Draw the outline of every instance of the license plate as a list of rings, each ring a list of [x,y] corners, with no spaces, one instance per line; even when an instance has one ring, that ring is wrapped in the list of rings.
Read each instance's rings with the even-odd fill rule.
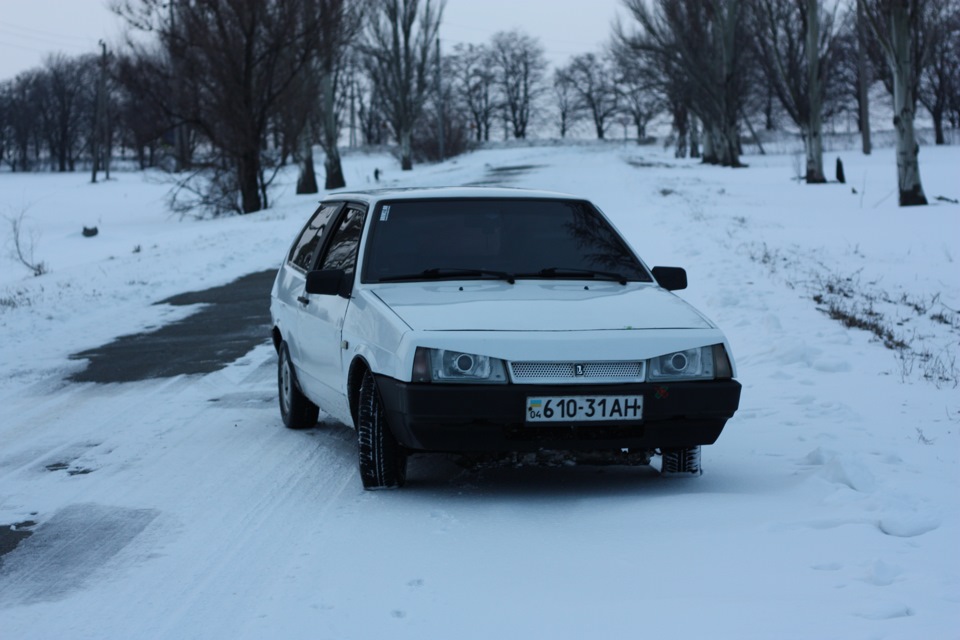
[[[636,421],[642,419],[643,396],[561,396],[559,397],[528,397],[526,407],[526,422],[576,422],[629,420]]]

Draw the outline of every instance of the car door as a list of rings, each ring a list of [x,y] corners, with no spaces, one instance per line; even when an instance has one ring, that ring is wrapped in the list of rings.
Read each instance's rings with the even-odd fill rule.
[[[285,262],[278,275],[276,286],[276,321],[287,344],[295,368],[299,369],[301,364],[300,341],[297,330],[299,322],[298,313],[300,304],[297,299],[303,295],[306,274],[316,262],[332,221],[343,206],[341,203],[323,203],[311,217],[292,246]]]
[[[300,337],[301,383],[309,386],[311,391],[315,392],[323,409],[335,415],[349,415],[345,378],[342,337],[343,325],[350,299],[342,295],[304,294],[300,297],[298,333]],[[355,278],[358,252],[366,211],[362,205],[347,204],[332,227],[329,241],[325,243],[321,256],[314,266],[318,270],[343,270],[345,279],[352,283]]]

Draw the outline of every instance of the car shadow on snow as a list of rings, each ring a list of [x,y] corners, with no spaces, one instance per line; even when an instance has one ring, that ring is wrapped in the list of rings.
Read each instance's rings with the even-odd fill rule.
[[[456,454],[424,454],[412,456],[409,464],[407,485],[402,491],[420,493],[427,492],[450,497],[461,495],[495,498],[550,499],[563,500],[622,495],[653,495],[699,493],[711,492],[708,486],[702,484],[702,478],[662,478],[656,465],[630,466],[616,465],[604,466],[573,464],[552,465],[504,462],[496,465],[474,466]]]
[[[409,457],[406,486],[396,492],[386,490],[387,494],[440,497],[450,499],[476,497],[514,499],[551,499],[562,500],[624,495],[662,496],[725,493],[741,493],[738,480],[720,473],[698,477],[662,477],[659,473],[659,459],[655,457],[651,464],[634,466],[618,465],[601,466],[586,464],[516,462],[512,460],[477,460],[478,456],[449,453],[414,453]],[[328,418],[315,427],[295,433],[311,442],[339,460],[343,471],[357,469],[356,433],[353,428]],[[356,487],[360,491],[360,482],[357,476]]]

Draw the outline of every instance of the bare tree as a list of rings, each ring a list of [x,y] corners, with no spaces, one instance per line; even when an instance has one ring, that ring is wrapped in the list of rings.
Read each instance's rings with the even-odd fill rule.
[[[623,81],[627,83],[625,88],[637,102],[636,109],[637,115],[650,111],[667,109],[672,117],[672,125],[675,136],[675,156],[679,158],[686,157],[689,149],[690,157],[699,157],[699,141],[694,132],[695,120],[691,113],[694,88],[689,77],[683,70],[678,57],[672,49],[638,46],[638,35],[627,35],[622,24],[618,22],[615,26],[611,50]]]
[[[387,119],[400,146],[401,170],[411,170],[413,165],[412,150],[412,134],[421,115],[431,87],[429,66],[442,15],[443,2],[425,0],[421,7],[421,0],[374,0],[368,25],[366,43],[363,49],[368,59],[368,68],[378,96],[382,102]]]
[[[558,125],[561,138],[565,138],[570,129],[579,118],[581,112],[578,98],[572,78],[568,75],[565,69],[556,69],[553,78],[553,93],[557,110]]]
[[[608,56],[598,56],[592,52],[574,56],[563,72],[570,80],[577,97],[580,110],[590,116],[598,139],[604,139],[611,118],[620,111],[619,97],[611,61]]]
[[[914,128],[918,77],[917,69],[927,54],[926,47],[916,45],[917,32],[921,27],[927,0],[857,0],[874,35],[882,50],[890,71],[893,87],[894,116],[893,121],[897,136],[897,154],[899,201],[900,206],[924,205],[928,202],[921,185],[918,156],[919,149]]]
[[[928,0],[928,9],[925,13],[922,30],[928,42],[929,54],[921,70],[917,98],[929,112],[933,121],[935,134],[935,143],[939,145],[945,144],[944,121],[951,99],[955,100],[960,90],[958,75],[960,71],[960,2],[956,0]]]
[[[871,132],[869,104],[869,88],[872,82],[872,76],[868,65],[867,44],[867,25],[862,5],[857,1],[856,20],[856,72],[858,116],[858,126],[861,133],[862,149],[864,155],[870,155],[872,151]]]
[[[341,131],[341,116],[347,105],[348,96],[346,89],[350,47],[362,29],[364,3],[356,0],[315,0],[318,9],[319,37],[316,69],[320,84],[319,123],[320,143],[325,153],[325,190],[346,187],[338,145]],[[309,153],[312,136],[307,135],[306,157],[312,170],[312,153]]]
[[[869,112],[869,89],[875,77],[870,58],[867,52],[869,37],[860,6],[855,4],[855,10],[847,11],[840,21],[840,29],[837,41],[837,50],[836,61],[831,73],[836,81],[840,101],[839,110],[848,110],[854,114],[861,137],[863,155],[868,155],[872,152],[871,131]]]
[[[647,137],[647,126],[664,108],[664,97],[667,92],[659,89],[660,76],[650,63],[651,59],[621,47],[614,46],[612,53],[613,57],[616,89],[620,98],[620,108],[623,114],[629,117],[637,131],[637,143],[642,143]],[[686,137],[686,113],[684,108],[683,113],[674,113],[674,125],[685,145]]]
[[[118,64],[118,119],[120,123],[121,143],[135,152],[140,169],[156,166],[158,147],[163,136],[173,129],[172,122],[164,111],[147,95],[128,89],[124,82],[125,73],[139,73],[132,68],[128,69],[125,64]]]
[[[34,252],[36,241],[35,234],[24,229],[24,222],[26,211],[23,210],[18,215],[7,218],[11,226],[13,249],[13,257],[37,277],[48,273],[48,268],[44,262],[35,259]]]
[[[645,0],[624,0],[624,4],[639,26],[639,32],[629,34],[621,28],[616,36],[622,43],[637,50],[651,52],[670,62],[669,71],[686,75],[689,82],[689,108],[702,120],[704,127],[704,161],[729,166],[741,166],[739,155],[739,118],[744,97],[748,94],[747,75],[744,69],[746,58],[745,12],[743,0],[656,0],[650,4]]]
[[[10,127],[9,122],[11,82],[2,82],[0,85],[0,164],[6,161],[9,148],[10,148]]]
[[[465,98],[456,86],[454,70],[458,62],[454,56],[441,57],[441,72],[434,76],[435,85],[425,106],[423,116],[419,121],[413,137],[413,152],[415,161],[439,161],[461,154],[467,149],[471,136],[472,115],[465,104]]]
[[[35,152],[39,147],[40,123],[39,97],[42,73],[39,69],[20,73],[9,85],[7,112],[9,143],[12,148],[9,155],[12,171],[30,171],[34,163],[30,152],[32,144]]]
[[[144,65],[150,65],[150,73],[162,78],[172,94],[187,95],[185,99],[166,98],[165,108],[201,133],[217,152],[205,166],[223,178],[213,190],[225,197],[213,199],[228,207],[233,189],[240,195],[233,207],[243,213],[258,211],[268,205],[267,191],[271,178],[266,175],[264,152],[270,120],[285,100],[296,100],[297,77],[306,71],[316,52],[318,28],[314,13],[308,10],[310,0],[208,0],[167,4],[162,0],[128,0],[118,11],[132,24],[156,32],[165,56],[157,57],[146,44],[135,48]]]
[[[52,161],[59,172],[74,171],[83,133],[89,132],[92,121],[93,93],[90,88],[96,86],[95,75],[96,63],[94,55],[77,58],[68,58],[62,54],[54,54],[46,59],[42,73],[38,78],[37,91],[34,95],[36,101],[31,107],[39,110],[41,130]]]
[[[537,39],[519,30],[499,32],[492,37],[492,48],[498,83],[500,87],[506,121],[515,139],[525,139],[532,114],[545,89],[544,78],[547,66],[543,47]]]
[[[822,120],[825,108],[833,98],[831,70],[837,54],[839,31],[835,26],[834,14],[826,11],[819,0],[755,0],[752,6],[753,43],[757,50],[757,59],[771,88],[786,112],[800,129],[806,150],[806,183],[811,184],[826,182],[822,157]]]
[[[476,142],[489,141],[491,124],[499,106],[495,92],[496,76],[493,67],[493,57],[487,45],[457,44],[454,48],[451,71],[457,79],[456,84],[457,90],[471,117],[471,126]]]
[[[353,86],[352,90],[357,104],[357,116],[363,144],[370,145],[380,145],[385,144],[387,135],[387,116],[383,108],[383,102],[379,98],[378,89],[372,80],[373,73],[369,68],[365,75],[353,74]]]

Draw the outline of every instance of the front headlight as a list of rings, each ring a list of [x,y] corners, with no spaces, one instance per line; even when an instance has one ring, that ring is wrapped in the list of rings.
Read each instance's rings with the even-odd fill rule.
[[[648,367],[648,380],[653,381],[669,381],[714,379],[715,375],[714,358],[714,346],[679,351],[650,359]]]
[[[413,382],[472,383],[479,384],[505,384],[507,380],[506,370],[503,360],[459,351],[418,347],[415,353],[412,378]]]

